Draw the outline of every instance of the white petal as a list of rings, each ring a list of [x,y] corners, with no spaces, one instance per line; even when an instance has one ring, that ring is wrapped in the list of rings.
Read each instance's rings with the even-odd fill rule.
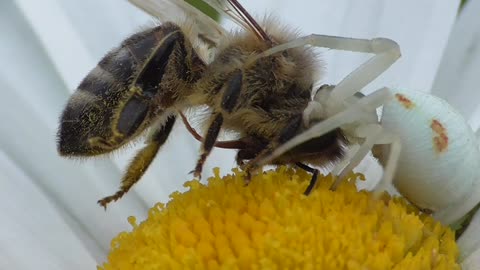
[[[462,261],[471,256],[475,252],[480,249],[480,212],[477,212],[473,218],[467,229],[466,229],[457,242],[460,249],[460,260]]]
[[[95,203],[103,196],[112,192],[112,188],[105,184],[105,179],[120,179],[119,171],[108,162],[98,162],[89,165],[60,158],[56,152],[54,131],[49,128],[29,107],[25,107],[25,101],[18,97],[13,86],[3,84],[0,79],[0,87],[12,90],[4,92],[3,96],[8,102],[0,107],[0,114],[7,116],[15,114],[15,121],[9,124],[9,128],[0,132],[0,140],[2,144],[2,148],[21,168],[25,170],[47,194],[54,203],[62,207],[66,216],[81,225],[77,228],[93,238],[104,251],[108,249],[110,239],[119,231],[129,227],[126,222],[126,216],[143,213],[145,207],[138,198],[131,196],[124,199],[128,203],[123,208],[111,207],[107,213]]]
[[[463,270],[477,270],[480,264],[480,249],[477,249],[477,250],[468,256],[461,264]]]
[[[456,108],[468,119],[472,118],[471,120],[474,130],[480,127],[480,108],[478,100],[480,99],[480,91],[477,90],[480,83],[480,78],[477,71],[480,70],[480,20],[478,16],[480,12],[480,0],[470,0],[466,4],[453,29],[448,43],[445,55],[442,60],[440,68],[436,77],[433,89],[433,93],[443,98]]]
[[[475,270],[479,268],[480,262],[480,212],[477,212],[471,222],[469,226],[462,235],[457,242],[460,250],[460,260],[462,264],[462,269],[469,270]]]
[[[69,89],[74,89],[76,84],[81,80],[81,74],[86,72],[95,62],[91,55],[83,45],[81,39],[74,30],[65,14],[55,0],[47,0],[42,2],[23,0],[17,0],[16,3],[20,11],[26,17],[30,23],[36,36],[44,47],[49,57]],[[75,58],[75,65],[72,65],[72,52],[74,52]],[[58,42],[61,36],[63,42]]]
[[[0,150],[0,169],[2,176],[0,180],[0,210],[2,217],[0,235],[0,269],[94,269],[96,264],[93,253],[103,253],[88,236],[72,229],[73,222],[64,219],[62,213],[66,210],[60,205],[55,205],[51,199],[42,190],[32,178],[23,173],[22,168],[18,168],[8,157],[4,152]]]
[[[439,63],[449,34],[456,17],[459,1],[424,1],[420,2],[415,0],[401,1],[393,1],[371,0],[365,1],[329,0],[321,1],[309,0],[307,1],[281,1],[273,10],[289,23],[300,28],[302,32],[306,34],[313,33],[363,38],[385,37],[390,38],[398,42],[402,51],[402,58],[377,80],[366,88],[367,92],[385,86],[426,91],[430,90]],[[326,58],[328,73],[327,83],[334,84],[359,65],[369,56],[340,52]]]
[[[111,238],[120,231],[130,228],[125,219],[130,215],[144,213],[146,205],[133,194],[125,199],[126,206],[121,208],[111,208],[108,213],[95,204],[98,199],[114,191],[117,187],[120,171],[109,161],[93,161],[86,164],[60,158],[56,152],[55,139],[56,122],[68,93],[64,89],[64,84],[46,57],[41,46],[16,8],[11,1],[1,3],[0,14],[0,30],[9,37],[1,40],[0,55],[8,65],[9,69],[3,69],[0,75],[0,86],[2,93],[0,112],[4,117],[0,139],[2,150],[47,192],[50,200],[61,207],[63,216],[78,225],[72,229],[81,235],[88,235],[104,253],[108,248]],[[111,179],[116,183],[108,185],[105,179]],[[98,257],[104,257],[99,252]]]

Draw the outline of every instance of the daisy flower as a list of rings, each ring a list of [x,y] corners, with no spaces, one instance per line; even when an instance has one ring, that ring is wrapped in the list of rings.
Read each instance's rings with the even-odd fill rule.
[[[454,232],[400,200],[395,200],[387,196],[382,200],[375,200],[370,192],[358,192],[354,182],[359,175],[349,175],[350,181],[335,191],[328,190],[333,181],[333,177],[321,177],[319,187],[308,196],[302,195],[311,177],[308,173],[281,167],[275,171],[268,171],[253,178],[247,189],[244,185],[243,173],[235,170],[233,174],[221,178],[218,169],[206,186],[194,180],[185,184],[190,188],[189,192],[172,194],[172,199],[167,205],[159,204],[150,209],[148,219],[138,225],[134,217],[129,219],[134,231],[120,234],[112,241],[108,261],[100,266],[101,270],[127,269],[344,269],[460,269]]]
[[[349,240],[340,236],[330,241],[325,238],[313,243],[319,229],[337,233],[347,229],[341,216],[321,216],[307,211],[315,197],[335,201],[331,204],[340,207],[329,211],[365,213],[388,224],[378,236],[385,242],[369,242],[357,252],[350,250],[347,258],[362,258],[367,262],[369,251],[382,249],[384,256],[371,264],[384,269],[410,256],[404,267],[418,258],[424,264],[421,249],[437,252],[429,265],[443,265],[448,268],[455,260],[466,269],[475,269],[480,263],[480,232],[475,228],[480,218],[475,216],[472,223],[459,240],[457,252],[450,231],[427,216],[417,213],[400,201],[384,198],[382,206],[390,210],[386,213],[367,207],[368,192],[356,193],[352,184],[347,183],[334,195],[321,186],[310,199],[294,192],[305,184],[305,175],[283,167],[265,174],[268,179],[254,179],[251,189],[239,189],[239,173],[229,176],[222,182],[218,173],[208,183],[190,182],[184,188],[183,183],[191,178],[187,174],[194,166],[199,146],[181,125],[176,126],[171,137],[139,184],[106,212],[96,204],[97,200],[117,190],[122,172],[137,146],[106,158],[79,162],[60,158],[56,152],[55,139],[58,117],[69,96],[81,80],[105,53],[143,25],[151,23],[151,18],[125,1],[104,0],[67,1],[49,0],[38,2],[26,0],[13,0],[0,4],[2,36],[1,56],[5,65],[0,71],[0,83],[3,89],[0,110],[6,121],[0,133],[0,204],[4,213],[0,241],[0,269],[81,269],[99,267],[110,269],[111,258],[131,252],[125,243],[150,242],[142,238],[133,238],[132,234],[159,233],[168,238],[170,247],[180,243],[169,257],[162,259],[181,266],[175,256],[186,254],[187,265],[198,261],[191,249],[181,249],[192,243],[204,245],[196,248],[205,259],[222,250],[199,241],[200,237],[214,237],[220,247],[227,247],[217,232],[204,236],[198,233],[216,219],[208,219],[207,205],[222,211],[233,205],[223,205],[221,190],[231,188],[238,196],[231,196],[246,207],[249,196],[264,197],[270,204],[251,204],[250,216],[265,217],[262,222],[227,211],[218,216],[232,215],[233,230],[224,233],[239,241],[225,249],[224,259],[230,260],[232,254],[245,265],[252,261],[288,265],[307,258],[326,259],[314,255],[340,255],[324,249],[320,254],[320,243],[331,244],[332,250],[340,250]],[[378,0],[361,1],[333,0],[296,2],[267,0],[263,1],[244,1],[246,8],[256,14],[272,12],[303,32],[363,38],[386,37],[399,42],[403,57],[384,74],[365,89],[365,94],[382,86],[430,91],[439,95],[461,110],[474,128],[478,128],[478,109],[474,103],[478,78],[474,72],[480,66],[480,53],[478,49],[478,16],[480,1],[470,0],[459,14],[459,1],[429,1],[420,3],[413,0],[389,2]],[[327,74],[321,83],[335,83],[364,61],[366,56],[340,52],[324,51]],[[222,176],[233,168],[233,152],[216,150],[209,159],[204,170],[205,174],[220,166]],[[363,216],[351,214],[344,217],[353,220],[351,241],[367,240],[359,228],[372,225]],[[357,168],[369,179],[378,178],[380,171],[377,164],[370,159]],[[149,223],[181,214],[164,226],[146,228]],[[308,231],[307,220],[325,219],[320,227]],[[289,221],[290,231],[284,230],[281,236],[274,235],[286,224],[276,221],[275,217]],[[431,238],[413,234],[418,226],[423,227],[422,231],[431,233]],[[242,232],[254,235],[249,243],[242,242]],[[354,268],[360,261],[351,259],[342,263]],[[169,205],[155,204],[168,201],[170,193],[188,191],[174,194]],[[405,220],[392,217],[392,213],[403,213]],[[196,227],[191,225],[194,218],[204,219]],[[197,200],[206,196],[216,191],[211,200]],[[226,230],[230,227],[219,224],[216,230]],[[166,226],[179,226],[165,234]],[[277,249],[278,253],[267,253],[267,247]],[[335,256],[330,262],[335,264],[343,259]],[[289,209],[294,206],[302,210],[298,212]],[[123,231],[133,231],[133,233],[116,235]],[[261,253],[260,240],[265,244]],[[280,212],[278,204],[286,206]],[[337,204],[344,200],[351,204]],[[305,254],[310,249],[317,253]],[[286,243],[294,245],[287,250]]]

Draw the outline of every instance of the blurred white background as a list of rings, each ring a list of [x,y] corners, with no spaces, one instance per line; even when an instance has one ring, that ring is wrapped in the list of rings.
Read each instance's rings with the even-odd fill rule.
[[[0,76],[0,114],[4,118],[0,134],[0,209],[3,214],[0,230],[0,269],[78,269],[91,268],[104,259],[111,238],[120,231],[129,229],[126,217],[134,215],[142,219],[150,206],[159,201],[166,202],[170,193],[181,188],[184,181],[192,179],[188,173],[194,167],[199,146],[179,123],[152,165],[140,182],[120,201],[111,205],[106,212],[96,204],[97,200],[117,190],[122,173],[135,148],[106,157],[82,161],[66,160],[56,154],[55,135],[59,116],[68,98],[82,79],[106,52],[142,26],[153,23],[151,18],[124,0],[43,0],[5,0],[0,2]],[[383,86],[429,91],[436,93],[449,100],[460,109],[476,129],[480,124],[480,113],[478,84],[480,63],[479,1],[471,0],[455,26],[459,0],[397,1],[367,0],[308,0],[298,1],[276,0],[244,0],[244,6],[255,14],[273,13],[305,34],[315,33],[363,38],[386,37],[396,40],[402,48],[402,58],[384,74],[365,89],[365,94]],[[335,83],[369,57],[352,53],[323,51],[327,72],[326,76],[320,83]],[[214,150],[204,170],[204,180],[213,167],[221,167],[224,174],[234,166],[234,151]],[[448,42],[448,52],[441,59]],[[448,40],[452,27],[454,31]]]

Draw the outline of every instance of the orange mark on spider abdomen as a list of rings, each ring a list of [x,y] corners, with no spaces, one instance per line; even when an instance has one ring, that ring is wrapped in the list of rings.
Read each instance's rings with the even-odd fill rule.
[[[445,151],[446,151],[447,147],[448,147],[449,139],[447,135],[447,131],[445,127],[437,120],[433,119],[430,126],[433,131],[436,135],[433,138],[433,142],[434,148],[437,153],[441,153]]]
[[[401,105],[407,109],[412,109],[415,105],[412,101],[405,96],[401,94],[397,93],[398,94],[395,94],[396,99],[400,102]]]

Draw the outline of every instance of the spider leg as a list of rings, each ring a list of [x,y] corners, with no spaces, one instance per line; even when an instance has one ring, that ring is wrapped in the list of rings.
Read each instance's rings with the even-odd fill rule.
[[[386,189],[386,187],[393,184],[393,178],[396,171],[397,166],[401,151],[401,142],[399,137],[393,134],[387,133],[385,130],[377,144],[390,144],[390,149],[389,147],[388,155],[385,162],[384,171],[382,178],[375,188],[375,195],[377,196]]]
[[[353,156],[358,150],[360,147],[359,145],[355,144],[347,148],[344,158],[338,163],[335,166],[332,170],[331,173],[336,176],[339,175],[343,168],[345,168],[349,163]]]
[[[348,164],[339,172],[334,170],[333,174],[338,176],[331,189],[335,190],[348,173],[356,167],[364,158],[373,147],[376,144],[390,144],[390,148],[388,152],[388,156],[385,163],[383,176],[375,189],[375,195],[377,196],[386,189],[387,186],[392,184],[393,178],[397,165],[401,149],[401,144],[399,138],[396,136],[387,132],[380,124],[369,124],[361,127],[355,131],[357,138],[365,138],[365,141],[360,146],[360,147],[353,151],[353,155],[348,158]]]
[[[356,167],[364,158],[372,148],[373,146],[378,140],[382,134],[382,127],[378,124],[372,124],[368,125],[362,126],[357,130],[355,132],[359,138],[365,138],[364,142],[353,152],[351,157],[349,157],[348,164],[342,169],[340,173],[336,174],[334,171],[334,175],[338,175],[336,180],[331,187],[331,190],[335,190],[344,179],[346,175]]]
[[[329,132],[346,124],[364,120],[364,113],[367,111],[372,111],[389,101],[392,97],[392,95],[388,88],[382,88],[359,100],[355,103],[334,115],[314,125],[307,130],[286,142],[275,149],[270,155],[259,158],[258,162],[259,166],[265,164],[286,152],[294,147],[303,143],[313,138],[322,136]]]
[[[274,47],[263,52],[253,57],[250,61],[255,61],[263,57],[285,50],[297,47],[301,47],[307,45],[332,49],[364,53],[372,53],[376,55],[371,58],[353,71],[337,84],[331,95],[332,100],[341,101],[359,91],[385,71],[401,56],[400,47],[395,41],[386,38],[364,39],[359,39],[325,35],[311,34]]]

